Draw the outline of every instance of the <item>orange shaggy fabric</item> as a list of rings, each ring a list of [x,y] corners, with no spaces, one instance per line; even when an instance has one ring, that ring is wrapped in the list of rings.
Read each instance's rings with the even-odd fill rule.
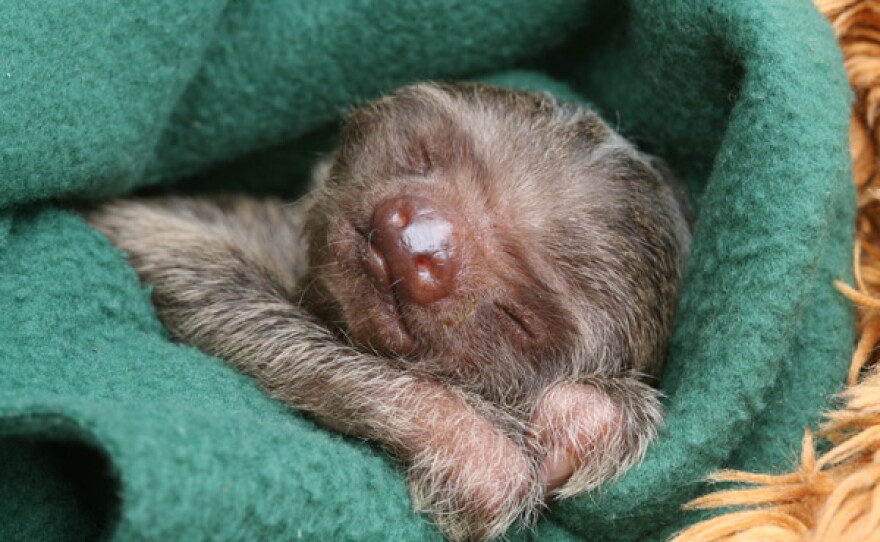
[[[859,341],[854,354],[849,375],[849,389],[842,394],[846,407],[827,415],[818,435],[833,445],[829,451],[817,457],[810,432],[805,435],[799,469],[789,474],[767,475],[733,471],[717,472],[711,481],[739,483],[736,488],[717,492],[691,502],[686,506],[696,509],[734,508],[734,510],[695,525],[677,535],[673,542],[830,541],[880,541],[880,369],[873,368],[880,344],[880,164],[877,159],[880,146],[880,0],[813,0],[832,24],[845,58],[845,64],[856,99],[852,114],[850,132],[853,175],[858,192],[858,214],[854,256],[855,284],[835,283],[836,287],[859,307]]]

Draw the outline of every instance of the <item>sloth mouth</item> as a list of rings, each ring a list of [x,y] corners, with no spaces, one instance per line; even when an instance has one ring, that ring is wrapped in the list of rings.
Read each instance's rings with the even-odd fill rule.
[[[416,347],[416,342],[403,315],[400,298],[395,294],[394,284],[390,279],[387,261],[371,240],[371,232],[351,224],[351,228],[358,238],[359,263],[361,270],[373,286],[378,303],[374,305],[376,310],[367,315],[372,327],[368,343],[372,346],[400,354],[411,353]]]
[[[380,335],[383,340],[383,347],[393,352],[400,354],[407,354],[413,352],[416,348],[416,342],[401,313],[399,305],[396,299],[391,302],[382,304],[385,314],[376,323],[381,326],[386,327]]]

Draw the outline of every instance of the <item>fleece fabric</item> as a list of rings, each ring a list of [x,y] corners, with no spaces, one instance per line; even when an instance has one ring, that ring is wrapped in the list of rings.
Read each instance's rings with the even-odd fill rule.
[[[287,195],[301,191],[315,155],[332,147],[339,116],[347,107],[416,80],[478,78],[585,99],[643,149],[664,157],[691,191],[700,213],[662,386],[666,397],[666,424],[641,465],[596,492],[553,504],[533,532],[511,531],[513,540],[659,540],[696,518],[680,505],[704,491],[703,476],[720,467],[781,470],[792,464],[804,426],[812,426],[842,382],[853,341],[853,315],[831,281],[849,278],[854,201],[846,153],[849,93],[831,30],[807,0],[712,2],[680,0],[487,0],[171,1],[29,0],[0,3],[0,540],[439,540],[427,517],[414,514],[399,467],[378,448],[325,430],[263,394],[253,381],[196,349],[169,341],[134,273],[119,252],[66,207],[67,202],[148,190],[195,191],[223,188]]]

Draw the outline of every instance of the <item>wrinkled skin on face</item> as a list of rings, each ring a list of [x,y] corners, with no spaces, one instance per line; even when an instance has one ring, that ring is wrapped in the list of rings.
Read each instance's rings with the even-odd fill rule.
[[[638,152],[590,111],[543,95],[472,84],[412,86],[353,111],[343,125],[340,147],[316,168],[315,190],[295,205],[240,196],[119,200],[86,211],[86,219],[125,252],[142,281],[150,285],[158,314],[173,335],[225,360],[257,379],[267,392],[336,431],[378,442],[405,464],[415,509],[430,513],[440,531],[455,541],[501,536],[517,519],[529,525],[551,497],[568,497],[594,488],[640,460],[662,417],[657,392],[645,381],[660,372],[690,238],[686,201],[662,163]]]

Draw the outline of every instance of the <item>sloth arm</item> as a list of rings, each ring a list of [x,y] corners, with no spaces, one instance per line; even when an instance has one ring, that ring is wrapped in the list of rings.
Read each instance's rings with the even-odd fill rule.
[[[376,441],[409,464],[409,476],[416,507],[434,514],[439,527],[454,539],[500,535],[515,519],[535,508],[540,499],[540,485],[533,483],[535,467],[519,447],[481,413],[492,411],[477,397],[431,379],[397,369],[385,359],[343,343],[297,304],[295,267],[303,262],[285,261],[303,254],[301,237],[302,214],[270,200],[263,202],[246,198],[217,200],[173,198],[112,201],[85,212],[87,221],[125,253],[143,283],[152,285],[152,298],[161,320],[175,337],[232,363],[237,369],[254,377],[270,395],[313,416],[320,423],[342,433]],[[261,241],[274,238],[274,246]]]

